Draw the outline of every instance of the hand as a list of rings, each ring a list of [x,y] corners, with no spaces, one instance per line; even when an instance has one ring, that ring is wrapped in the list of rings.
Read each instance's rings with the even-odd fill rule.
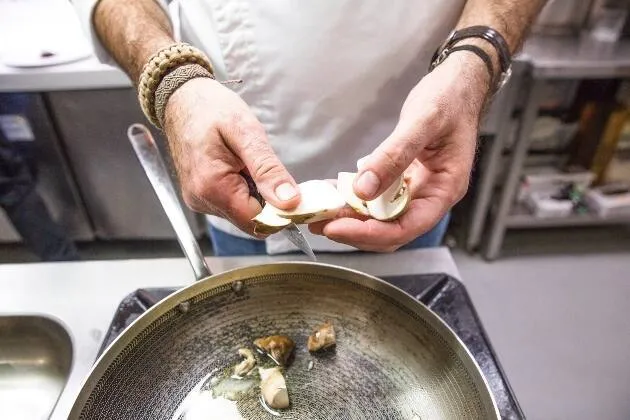
[[[280,162],[269,144],[263,127],[243,100],[236,94],[211,78],[196,78],[187,82],[173,93],[167,104],[164,125],[170,148],[177,170],[185,202],[192,209],[198,212],[216,215],[228,219],[246,233],[253,234],[252,218],[261,211],[261,205],[250,195],[246,180],[238,173],[244,169],[251,175],[264,199],[279,208],[290,209],[296,206],[300,199],[295,181]]]
[[[409,177],[412,200],[406,213],[395,221],[386,222],[360,217],[353,211],[342,212],[340,219],[312,224],[309,229],[314,233],[322,234],[335,241],[351,245],[366,251],[392,252],[431,229],[466,192],[475,152],[478,127],[481,113],[489,90],[489,77],[483,62],[471,53],[455,53],[419,82],[410,93],[403,106],[398,124],[390,136],[377,147],[367,158],[355,181],[354,188],[356,194],[364,200],[369,200],[378,196],[402,174]]]

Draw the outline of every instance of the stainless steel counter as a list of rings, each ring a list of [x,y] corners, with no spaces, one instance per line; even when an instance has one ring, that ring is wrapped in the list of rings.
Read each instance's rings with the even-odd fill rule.
[[[102,340],[117,307],[123,298],[136,289],[143,287],[183,286],[193,282],[192,272],[185,259],[159,259],[155,260],[134,260],[0,265],[0,316],[13,315],[41,315],[59,321],[67,330],[71,337],[73,345],[73,361],[69,379],[50,420],[65,420],[84,379],[94,362]],[[320,261],[352,268],[378,276],[404,274],[445,273],[459,279],[460,275],[447,248],[432,249],[407,251],[384,255],[368,254],[342,254],[321,256]],[[241,266],[286,260],[303,260],[302,255],[278,257],[208,258],[210,269],[216,273]]]
[[[8,67],[0,64],[0,92],[42,92],[72,90],[89,89],[123,88],[132,86],[131,81],[120,69],[100,63],[97,58],[93,57],[88,59],[66,64],[46,67],[26,68],[18,68]]]

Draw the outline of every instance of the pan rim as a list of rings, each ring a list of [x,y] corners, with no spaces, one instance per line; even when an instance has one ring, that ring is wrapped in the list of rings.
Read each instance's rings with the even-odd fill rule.
[[[344,273],[343,279],[384,294],[393,299],[442,333],[442,337],[453,345],[465,366],[481,380],[484,388],[478,390],[482,397],[489,397],[496,420],[501,418],[496,401],[488,382],[479,365],[466,345],[450,326],[425,305],[403,290],[386,282],[379,278],[354,269],[325,263],[302,261],[282,261],[235,268],[220,273],[211,275],[184,287],[159,301],[141,315],[122,331],[97,359],[82,382],[68,417],[70,419],[78,419],[90,396],[110,365],[131,342],[151,324],[165,314],[182,304],[211,290],[229,285],[240,280],[250,279],[253,275],[299,273],[304,274],[303,267],[317,268],[320,274],[330,273],[337,277]]]

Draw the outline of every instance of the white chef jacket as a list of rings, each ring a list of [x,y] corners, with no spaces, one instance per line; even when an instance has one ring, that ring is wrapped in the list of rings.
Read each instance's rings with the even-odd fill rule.
[[[412,87],[425,75],[432,54],[454,26],[466,0],[328,0],[308,1],[286,0],[179,0],[168,7],[162,0],[162,5],[169,13],[177,37],[204,50],[214,65],[217,80],[241,79],[245,82],[232,87],[246,101],[265,128],[275,152],[298,182],[314,179],[335,179],[339,171],[356,171],[356,161],[369,153],[390,134],[397,121],[402,104]],[[316,251],[345,251],[353,248],[305,231],[305,235]],[[297,250],[281,233],[266,239],[267,252],[271,254]],[[209,222],[218,229],[235,235],[248,237],[224,219],[208,215]],[[111,61],[90,29],[97,54],[104,61]],[[90,8],[83,3],[84,22],[90,22]]]

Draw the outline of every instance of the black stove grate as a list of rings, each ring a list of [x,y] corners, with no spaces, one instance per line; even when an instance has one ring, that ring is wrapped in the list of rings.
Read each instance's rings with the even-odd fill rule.
[[[473,306],[467,291],[461,282],[445,274],[426,274],[401,276],[381,277],[386,281],[402,289],[422,302],[450,326],[471,351],[484,374],[497,403],[502,419],[509,420],[519,420],[525,418]],[[118,307],[100,350],[99,356],[121,332],[150,307],[177,290],[177,288],[148,288],[137,290],[126,297]]]

